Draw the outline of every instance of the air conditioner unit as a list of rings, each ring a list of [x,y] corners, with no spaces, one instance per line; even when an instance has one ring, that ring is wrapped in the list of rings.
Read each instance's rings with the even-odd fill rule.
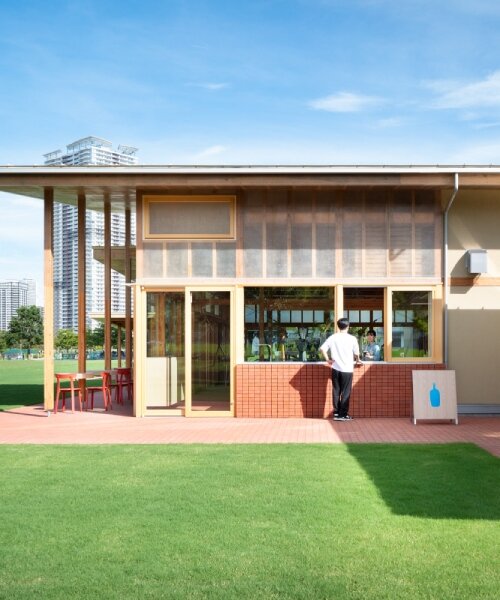
[[[467,268],[469,273],[473,274],[486,273],[487,271],[487,251],[482,249],[476,249],[472,250],[467,250]]]

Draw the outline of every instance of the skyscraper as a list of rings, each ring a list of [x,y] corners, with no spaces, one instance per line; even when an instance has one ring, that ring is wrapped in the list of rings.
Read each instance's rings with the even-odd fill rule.
[[[54,203],[54,259],[55,329],[78,329],[78,291],[77,208],[69,205]],[[46,165],[80,166],[85,165],[137,165],[136,148],[128,146],[120,146],[114,151],[111,142],[91,136],[76,141],[68,145],[65,154],[60,150],[53,151],[44,155]],[[96,324],[88,315],[92,313],[104,313],[104,266],[93,258],[92,247],[104,245],[104,214],[96,211],[86,211],[86,251],[87,327],[93,328]],[[113,313],[125,313],[125,299],[124,276],[112,270],[111,292]],[[125,245],[125,220],[123,215],[111,214],[111,245]],[[132,233],[136,229],[132,223]]]
[[[7,331],[13,316],[15,316],[19,307],[26,306],[36,305],[36,285],[34,280],[30,279],[24,279],[22,280],[13,280],[0,282],[0,330]]]

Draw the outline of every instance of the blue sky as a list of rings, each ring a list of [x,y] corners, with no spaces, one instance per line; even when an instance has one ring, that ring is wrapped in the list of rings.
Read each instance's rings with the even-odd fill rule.
[[[500,2],[493,0],[231,0],[54,1],[18,2],[3,0],[0,11],[0,164],[42,164],[44,154],[89,134],[139,148],[139,162],[158,164],[500,164]],[[16,201],[3,193],[0,229],[0,279],[32,276],[41,282],[41,205],[27,200]]]

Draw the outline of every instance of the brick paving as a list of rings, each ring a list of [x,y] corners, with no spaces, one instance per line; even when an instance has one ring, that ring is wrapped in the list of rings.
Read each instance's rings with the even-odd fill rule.
[[[420,423],[415,426],[409,418],[360,418],[347,423],[311,418],[211,418],[159,417],[133,418],[130,414],[130,405],[123,407],[119,406],[106,413],[102,409],[86,412],[61,412],[48,416],[41,405],[36,405],[0,412],[0,444],[126,444],[245,443],[441,443],[469,442],[476,444],[492,454],[500,457],[500,417],[459,417],[459,425],[444,423]]]

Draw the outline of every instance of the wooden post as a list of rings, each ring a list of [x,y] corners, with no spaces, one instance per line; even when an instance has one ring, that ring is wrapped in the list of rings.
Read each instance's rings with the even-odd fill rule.
[[[86,242],[86,195],[82,192],[78,194],[78,372],[86,372]],[[83,385],[84,387],[84,380],[82,380]]]
[[[104,347],[105,369],[111,369],[111,306],[112,302],[111,293],[112,293],[111,286],[111,207],[109,194],[104,194],[104,317]]]
[[[122,368],[122,361],[121,357],[122,349],[122,339],[121,341],[122,333],[122,328],[120,324],[118,324],[117,327],[117,364],[118,368]]]
[[[125,280],[126,284],[125,289],[125,339],[126,367],[131,369],[132,363],[132,329],[131,306],[131,295],[132,291],[130,286],[131,280],[131,213],[130,208],[126,208],[125,213]]]
[[[44,408],[48,411],[54,409],[54,289],[53,274],[54,270],[53,263],[53,227],[54,195],[53,188],[44,188]]]

